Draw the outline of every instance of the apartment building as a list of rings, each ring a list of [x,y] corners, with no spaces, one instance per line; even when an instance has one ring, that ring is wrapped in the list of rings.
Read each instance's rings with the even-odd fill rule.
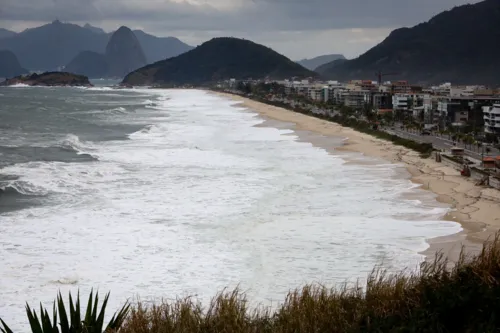
[[[495,104],[492,106],[483,106],[484,128],[486,133],[497,134],[495,135],[500,135],[500,102],[499,104]]]
[[[335,104],[344,104],[345,106],[346,97],[349,93],[349,91],[345,88],[330,88],[329,97],[330,95],[330,100]]]
[[[328,86],[315,86],[313,87],[309,87],[308,90],[308,95],[309,99],[314,101],[321,102],[328,102],[330,98],[329,90]]]
[[[344,100],[344,104],[349,107],[357,109],[361,109],[367,105],[371,104],[371,93],[370,91],[360,90],[351,90],[353,91],[349,91],[343,96]]]
[[[392,104],[393,110],[404,117],[412,117],[419,120],[423,121],[427,118],[431,117],[430,113],[432,109],[432,99],[431,95],[427,94],[417,93],[400,93],[392,95]]]
[[[451,83],[447,82],[449,83],[444,83],[438,86],[435,86],[431,87],[432,90],[435,95],[442,96],[450,96],[451,94],[451,90],[452,86]]]
[[[406,94],[417,93],[421,93],[423,89],[421,86],[411,85],[406,81],[397,81],[395,82],[390,84],[389,87],[391,93],[394,94]]]
[[[500,104],[500,96],[479,96],[475,95],[471,96],[440,97],[438,101],[437,111],[441,120],[445,123],[441,125],[450,125],[454,123],[470,123],[474,128],[478,128],[484,126],[484,111],[483,107],[498,104]]]
[[[372,95],[372,104],[375,110],[379,110],[383,109],[385,110],[394,108],[393,107],[392,94],[385,92],[379,92]]]

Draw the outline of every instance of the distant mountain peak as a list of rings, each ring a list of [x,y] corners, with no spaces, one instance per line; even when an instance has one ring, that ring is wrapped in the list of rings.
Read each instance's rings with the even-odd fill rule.
[[[92,31],[96,33],[103,34],[107,33],[101,28],[93,26],[88,23],[87,23],[82,27],[88,30]]]
[[[232,78],[238,79],[261,78],[281,79],[295,77],[313,77],[318,75],[308,70],[284,56],[265,46],[246,40],[229,37],[216,37],[204,43],[192,50],[173,58],[168,59],[146,66],[127,75],[124,80],[124,84],[140,85],[159,84],[165,85],[202,84]]]
[[[315,70],[319,67],[327,63],[340,59],[345,59],[344,55],[340,54],[326,54],[328,55],[323,55],[319,56],[309,59],[303,59],[296,62],[298,63],[304,67],[310,70]]]
[[[122,26],[112,35],[107,45],[105,54],[107,58],[110,68],[109,76],[123,77],[130,72],[147,64],[146,56],[138,39],[129,27]]]
[[[134,30],[133,32],[139,40],[144,51],[146,55],[148,63],[152,63],[170,58],[184,53],[193,49],[193,47],[186,44],[177,38],[173,37],[157,37],[147,33],[141,30]]]
[[[12,32],[4,29],[0,29],[0,50],[11,50],[18,58],[20,63],[30,71],[54,71],[71,63],[81,52],[90,51],[94,53],[91,59],[97,59],[96,53],[104,56],[106,47],[112,36],[101,29],[93,26],[89,23],[79,25],[56,20],[37,27],[27,29],[19,33]],[[123,32],[129,38],[123,38],[130,40],[137,38],[146,58],[146,62],[150,63],[172,57],[188,51],[193,48],[175,38],[168,37],[160,38],[144,33],[133,33],[125,27],[120,30],[119,36]],[[103,62],[99,60],[98,65],[102,68]]]
[[[126,26],[120,26],[115,32],[114,34],[133,34],[133,31],[129,28]]]

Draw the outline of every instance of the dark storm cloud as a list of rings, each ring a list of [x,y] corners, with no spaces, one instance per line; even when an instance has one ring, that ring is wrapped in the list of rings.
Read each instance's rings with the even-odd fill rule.
[[[99,19],[101,15],[94,5],[94,0],[0,0],[0,19],[5,20],[34,21],[50,21],[58,18],[66,21],[86,19],[92,17]]]
[[[478,0],[251,0],[262,13],[274,13],[281,23],[288,28],[299,25],[302,29],[356,28],[375,28],[391,26],[402,26],[413,25],[429,19],[436,14],[444,10],[453,8],[455,6],[471,2],[478,2]]]
[[[152,25],[170,30],[232,30],[236,31],[255,30],[296,30],[315,30],[353,28],[375,28],[413,25],[427,19],[443,10],[469,2],[478,1],[454,0],[244,0],[194,0],[188,1],[176,0],[47,0],[0,0],[0,19],[28,21],[48,21],[57,18],[68,21],[128,21],[141,22],[145,25]]]

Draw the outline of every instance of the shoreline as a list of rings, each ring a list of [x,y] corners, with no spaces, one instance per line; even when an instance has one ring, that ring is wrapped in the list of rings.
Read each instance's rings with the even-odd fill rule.
[[[435,194],[438,202],[449,205],[451,209],[442,219],[460,224],[463,230],[456,234],[435,238],[426,239],[429,248],[419,253],[425,256],[427,261],[433,261],[436,253],[441,252],[452,263],[458,261],[463,247],[467,255],[476,254],[481,251],[483,242],[494,238],[495,234],[500,228],[500,191],[490,188],[476,186],[474,182],[461,176],[459,171],[434,161],[432,158],[422,159],[417,152],[404,147],[395,145],[391,142],[379,139],[333,122],[328,121],[252,100],[241,96],[218,92],[209,92],[241,103],[240,105],[256,112],[265,120],[267,119],[294,124],[293,129],[296,133],[303,131],[344,140],[344,145],[339,147],[321,145],[309,140],[304,140],[326,149],[329,153],[333,150],[359,153],[395,164],[400,164],[405,167],[409,175],[409,180],[418,185],[422,189],[430,191]]]

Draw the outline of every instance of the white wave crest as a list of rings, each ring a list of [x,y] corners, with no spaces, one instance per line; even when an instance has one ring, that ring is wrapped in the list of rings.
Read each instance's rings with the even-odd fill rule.
[[[37,186],[29,182],[20,180],[14,180],[4,187],[2,190],[6,192],[10,190],[9,189],[14,191],[18,193],[19,194],[29,196],[43,196],[48,194],[50,192],[45,189],[39,186]]]
[[[64,148],[73,150],[79,153],[85,153],[92,149],[92,147],[88,144],[81,141],[79,137],[73,134],[68,134],[62,141],[60,144],[61,147]]]
[[[52,284],[63,285],[74,285],[78,284],[79,281],[78,278],[63,278],[55,280],[49,282]]]
[[[115,88],[109,87],[89,87],[91,88],[86,88],[86,90],[93,91],[111,91],[115,90]]]
[[[145,126],[140,130],[136,132],[130,134],[129,137],[131,139],[145,137],[154,133],[158,133],[162,131],[162,130],[159,125],[150,124]]]
[[[23,88],[30,87],[32,86],[25,84],[20,83],[12,85],[8,86],[11,88]]]
[[[153,106],[157,106],[157,103],[155,101],[148,99],[145,100],[141,103],[144,105]]]
[[[123,107],[119,107],[109,110],[110,112],[115,113],[126,113],[127,110]]]

